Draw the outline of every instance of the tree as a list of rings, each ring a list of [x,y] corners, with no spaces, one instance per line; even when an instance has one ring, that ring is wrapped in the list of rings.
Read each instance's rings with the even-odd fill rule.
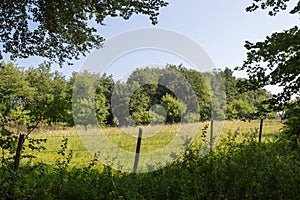
[[[115,84],[112,95],[111,100],[111,110],[112,112],[117,125],[120,126],[127,126],[131,125],[131,121],[128,121],[128,117],[130,116],[130,112],[129,114],[131,96],[134,92],[139,86],[137,82],[133,82],[133,84],[128,84],[117,81]]]
[[[211,97],[210,103],[211,105],[209,115],[210,113],[210,119],[214,119],[221,120],[225,119],[226,115],[226,95],[225,86],[223,82],[222,75],[222,71],[219,69],[213,69],[212,73],[204,72],[203,75],[205,78],[207,83],[208,83],[210,94],[210,99]]]
[[[85,55],[85,53],[92,49],[101,47],[102,43],[104,39],[98,34],[96,28],[88,22],[94,21],[101,25],[105,25],[104,21],[106,17],[120,17],[124,19],[128,19],[134,14],[139,14],[148,15],[153,25],[158,22],[159,8],[167,6],[167,2],[160,0],[106,0],[102,1],[98,0],[84,1],[63,1],[57,0],[47,1],[37,0],[17,1],[3,0],[0,4],[0,41],[1,45],[0,56],[1,60],[4,53],[10,54],[11,59],[22,58],[27,58],[30,56],[38,56],[49,59],[50,61],[58,63],[62,66],[63,63],[72,59],[78,59],[80,55]]]
[[[249,79],[241,82],[246,90],[252,90],[263,87],[267,85],[275,85],[283,87],[283,92],[273,96],[272,104],[279,107],[283,106],[291,100],[291,97],[299,92],[300,84],[300,67],[299,69],[300,61],[300,29],[296,26],[289,30],[279,33],[274,33],[263,42],[260,42],[253,44],[247,41],[245,46],[248,50],[247,59],[242,66],[237,69],[244,70],[248,73]]]
[[[38,125],[41,121],[41,118],[37,119],[35,110],[30,108],[34,101],[34,89],[30,87],[30,85],[26,78],[26,74],[23,69],[15,66],[11,63],[6,64],[1,62],[0,73],[1,78],[0,87],[0,133],[1,161],[6,160],[5,163],[13,162],[13,168],[16,173],[18,172],[22,152],[24,148],[24,144],[25,140],[28,136]],[[9,154],[15,153],[16,154],[12,157],[5,159],[7,152],[11,153]],[[32,140],[33,143],[39,140]],[[28,146],[32,145],[31,142]]]
[[[64,76],[60,73],[56,71],[51,73],[50,64],[44,63],[35,68],[29,68],[26,72],[26,79],[33,91],[33,97],[29,104],[27,104],[27,109],[31,111],[31,116],[35,117],[36,121],[43,121],[49,125],[57,122],[66,123],[71,123],[71,103],[69,97],[68,90],[68,86]]]
[[[26,77],[24,71],[16,67],[11,63],[6,64],[2,62],[0,68],[0,79],[1,77],[0,86],[0,123],[1,127],[5,126],[9,120],[9,114],[11,110],[20,107],[24,108],[26,106],[26,102],[32,97],[32,90],[29,86],[28,82],[26,81]]]
[[[198,71],[192,69],[188,69],[184,67],[181,65],[175,68],[181,73],[183,74],[185,78],[191,86],[197,98],[199,108],[198,108],[200,113],[199,114],[197,121],[202,120],[200,121],[208,120],[210,116],[211,106],[211,96],[208,84],[205,80],[202,73]]]
[[[186,111],[186,105],[175,98],[171,95],[170,94],[166,94],[161,100],[161,105],[165,108],[167,116],[166,122],[172,124],[175,122],[179,122],[181,117]]]
[[[270,99],[273,96],[265,89],[261,88],[254,90],[244,92],[240,93],[238,83],[243,79],[239,78],[237,79],[233,74],[233,70],[226,68],[220,72],[221,77],[223,78],[223,82],[225,87],[226,95],[226,119],[241,119],[248,120],[252,119],[269,117],[272,115],[267,115],[268,110],[266,106],[262,103],[266,100]],[[275,113],[270,113],[273,114]]]
[[[247,58],[244,62],[243,66],[236,68],[239,70],[244,70],[247,72],[249,79],[241,81],[241,85],[247,90],[252,90],[263,87],[267,85],[274,85],[281,86],[283,90],[278,94],[273,96],[271,100],[267,101],[273,110],[281,111],[288,108],[288,119],[286,125],[287,133],[290,135],[296,135],[296,139],[293,139],[298,147],[298,140],[300,135],[300,131],[298,126],[299,122],[295,123],[296,119],[300,119],[299,112],[295,112],[298,108],[299,100],[292,100],[293,96],[299,96],[300,86],[300,31],[298,25],[291,28],[282,32],[277,32],[268,37],[262,42],[253,43],[246,41],[245,47],[248,51]],[[254,3],[246,9],[249,13],[259,8],[264,9],[271,9],[268,14],[273,16],[282,10],[286,10],[288,0],[254,0]],[[297,5],[289,11],[290,14],[300,14],[300,1],[298,1]]]
[[[241,81],[241,83],[246,90],[252,90],[263,87],[267,85],[274,85],[281,86],[284,91],[272,97],[271,104],[280,109],[284,106],[291,100],[292,96],[299,92],[300,84],[300,67],[299,69],[300,61],[300,29],[296,26],[282,32],[274,33],[270,36],[267,36],[266,40],[262,42],[253,43],[246,41],[245,47],[248,51],[247,58],[244,62],[243,66],[236,68],[239,70],[243,70],[247,72],[249,79]],[[268,13],[271,15],[275,15],[281,10],[287,9],[287,3],[289,0],[266,1],[260,0],[255,0],[256,3],[246,9],[248,11],[253,11],[259,8],[265,9],[270,8],[274,9]],[[296,6],[289,12],[292,14],[300,14],[300,0]]]
[[[66,79],[62,74],[56,71],[53,73],[52,84],[52,93],[54,96],[54,100],[53,100],[51,105],[52,109],[51,115],[49,115],[50,122],[53,123],[60,123],[64,125],[73,126],[74,124],[72,113],[72,92],[71,90],[72,88]]]
[[[253,106],[251,106],[248,102],[244,101],[241,99],[235,99],[228,105],[227,110],[228,113],[226,113],[228,119],[241,119],[243,120],[250,119],[252,118]]]
[[[147,67],[143,68],[138,68],[133,71],[129,76],[126,82],[128,83],[126,84],[133,84],[133,82],[137,82],[140,85],[157,83],[162,73],[162,69],[158,68],[152,68]]]
[[[96,99],[95,97],[96,103],[96,111],[98,119],[100,126],[113,126],[116,124],[115,123],[111,108],[111,102],[112,92],[115,84],[113,80],[112,75],[108,76],[104,74],[99,78],[98,83],[98,85],[96,91]]]
[[[130,99],[129,107],[129,111],[132,119],[135,123],[136,124],[140,124],[147,125],[151,123],[160,123],[164,122],[164,113],[160,104],[162,97],[167,94],[173,94],[172,92],[165,87],[161,85],[156,83],[157,84],[146,84],[141,86],[136,90],[135,90]],[[158,69],[154,68],[153,70],[160,70]],[[131,82],[125,84],[130,85]],[[134,81],[135,85],[136,84],[138,83]],[[145,76],[145,79],[147,79],[147,76]]]
[[[223,82],[225,86],[226,98],[227,104],[237,98],[240,94],[239,90],[238,92],[237,82],[238,82],[236,78],[233,74],[233,71],[230,69],[226,67],[222,72],[221,70],[221,75],[223,79]]]
[[[247,12],[252,12],[258,9],[262,9],[264,10],[269,9],[269,10],[268,14],[271,16],[275,16],[276,14],[282,10],[286,10],[287,8],[287,3],[291,0],[254,0],[252,4],[253,5],[248,6],[246,9]],[[290,10],[290,14],[299,14],[300,12],[300,0],[293,9]]]
[[[61,66],[66,62],[71,65],[70,60],[74,59],[78,59],[80,55],[84,55],[92,49],[100,47],[104,39],[97,33],[97,31],[90,22],[94,21],[100,25],[104,25],[104,19],[109,16],[114,17],[118,16],[128,20],[134,14],[141,14],[148,15],[154,25],[158,22],[157,18],[159,9],[168,5],[166,2],[159,0],[148,1],[142,0],[108,0],[101,1],[97,0],[87,1],[61,1],[57,0],[49,1],[34,0],[22,1],[16,1],[2,0],[0,4],[0,59],[2,59],[4,54],[8,54],[12,60],[19,58],[27,58],[31,56],[37,56],[45,58],[52,62],[56,62]],[[27,104],[29,98],[20,97],[16,95],[17,100],[5,101],[5,105],[1,105],[1,109],[7,110],[0,114],[3,118],[1,127],[8,125],[6,122],[7,114],[11,110],[6,106],[11,106],[11,102],[23,102],[25,106],[18,108],[19,111],[29,106],[37,108],[30,110],[31,121],[35,123],[35,126],[27,124],[27,129],[32,130],[44,118],[45,110],[49,111],[44,104],[38,105],[39,100],[43,100],[44,103],[50,101],[53,96],[49,99],[47,95],[45,97],[35,96],[34,100],[31,105]],[[20,147],[18,146],[17,154],[21,152],[23,144],[25,140],[22,133],[19,138]],[[1,97],[8,92],[2,91]],[[66,98],[70,101],[70,96]],[[6,128],[1,128],[6,132]]]
[[[87,71],[84,71],[80,73],[73,73],[74,79],[75,80],[73,88],[73,104],[74,122],[78,125],[83,125],[87,131],[87,125],[96,126],[97,124],[104,125],[106,117],[108,113],[107,101],[103,92],[104,89],[99,83],[100,74],[91,73]],[[98,115],[98,122],[97,119],[97,114]]]
[[[140,87],[132,94],[132,95],[130,99],[129,106],[129,110],[131,117],[135,124],[140,124],[147,125],[151,122],[150,120],[149,109],[151,105],[151,94],[154,92],[150,90],[152,89],[156,90],[154,85],[154,88],[153,85],[144,85]]]
[[[299,148],[299,144],[298,140],[300,136],[300,122],[299,124],[300,118],[300,114],[299,116],[300,110],[300,99],[298,98],[293,105],[290,105],[287,110],[285,114],[286,121],[285,123],[285,127],[284,131],[290,135],[293,142],[293,146],[294,146],[297,148]]]

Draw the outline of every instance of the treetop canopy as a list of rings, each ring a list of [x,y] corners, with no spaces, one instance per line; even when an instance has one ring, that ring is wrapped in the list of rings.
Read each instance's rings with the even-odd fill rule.
[[[11,59],[22,58],[27,58],[31,56],[36,56],[43,57],[57,63],[61,66],[66,62],[71,65],[70,60],[74,59],[78,59],[80,55],[85,55],[85,53],[94,48],[100,48],[104,39],[97,32],[96,28],[89,25],[88,21],[95,20],[99,25],[104,25],[104,19],[109,16],[112,17],[120,17],[124,19],[128,19],[134,14],[141,14],[149,16],[152,24],[158,23],[159,8],[167,6],[167,2],[160,0],[109,0],[69,1],[53,0],[49,1],[39,0],[1,0],[0,5],[0,60],[4,54],[9,54]]]

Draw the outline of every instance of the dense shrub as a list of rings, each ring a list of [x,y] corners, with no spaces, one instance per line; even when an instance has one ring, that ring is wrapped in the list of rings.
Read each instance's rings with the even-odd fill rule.
[[[300,176],[300,170],[299,153],[288,146],[282,137],[275,140],[259,144],[251,134],[242,141],[237,141],[240,133],[236,132],[230,134],[220,142],[213,152],[203,157],[199,157],[200,148],[191,148],[184,155],[174,163],[160,170],[149,173],[134,174],[117,172],[107,167],[101,172],[92,164],[87,168],[71,168],[69,164],[73,155],[64,153],[66,142],[62,145],[61,157],[54,165],[36,164],[23,166],[15,177],[13,187],[4,189],[1,185],[1,199],[14,198],[19,199],[295,199],[299,198]],[[1,183],[6,184],[2,175]]]
[[[285,126],[284,133],[288,136],[292,146],[293,146],[294,149],[298,149],[299,151],[300,146],[299,142],[300,138],[300,99],[296,99],[298,100],[293,102],[293,103],[289,105],[285,114]]]

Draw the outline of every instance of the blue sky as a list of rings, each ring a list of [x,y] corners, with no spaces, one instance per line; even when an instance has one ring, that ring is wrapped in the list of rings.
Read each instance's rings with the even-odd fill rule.
[[[100,34],[107,39],[130,30],[142,28],[159,28],[171,30],[177,32],[186,36],[193,40],[205,50],[214,63],[216,67],[221,68],[227,67],[232,68],[241,65],[246,57],[246,49],[243,47],[246,40],[253,42],[264,40],[266,36],[274,32],[287,29],[299,23],[299,19],[295,16],[290,15],[286,12],[281,12],[275,17],[269,17],[265,11],[257,11],[253,13],[246,13],[245,8],[252,3],[250,0],[232,0],[220,1],[212,0],[208,1],[194,0],[170,0],[168,7],[161,9],[159,17],[159,23],[155,26],[152,25],[147,16],[136,15],[126,21],[119,18],[108,18],[105,20],[106,26],[95,25],[98,29]],[[134,59],[134,54],[127,58],[118,60],[117,64],[123,67],[114,66],[108,72],[114,73],[119,71],[127,65],[141,65],[154,64],[150,57],[135,63],[131,63],[127,61]],[[79,71],[86,58],[74,61],[74,66],[65,66],[61,69],[54,67],[68,76],[74,71]],[[23,60],[16,60],[20,66],[37,66],[43,60],[34,58]],[[155,61],[155,64],[180,64],[180,59],[172,58],[165,55],[161,55],[166,58],[159,61]],[[297,1],[293,0],[288,4],[295,5]],[[142,54],[137,54],[135,58],[141,58]],[[243,74],[236,73],[239,77]],[[166,61],[169,57],[171,59]]]

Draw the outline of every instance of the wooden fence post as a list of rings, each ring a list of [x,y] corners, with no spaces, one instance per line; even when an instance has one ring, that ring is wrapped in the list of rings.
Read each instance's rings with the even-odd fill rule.
[[[213,120],[211,120],[210,123],[210,152],[212,152],[213,148]]]
[[[142,129],[140,126],[139,131],[137,142],[136,151],[134,164],[133,169],[133,173],[136,173],[137,171],[139,159],[140,149],[142,137]]]
[[[263,126],[263,118],[261,118],[260,123],[259,136],[259,143],[261,143],[262,134]]]

